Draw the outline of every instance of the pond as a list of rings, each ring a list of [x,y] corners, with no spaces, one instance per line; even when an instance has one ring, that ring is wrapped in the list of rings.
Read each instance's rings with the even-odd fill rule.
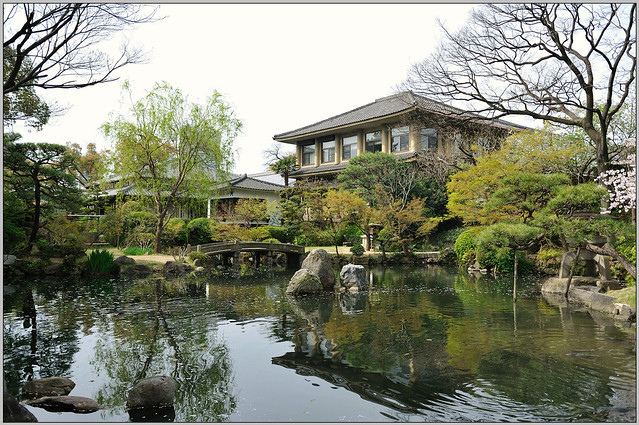
[[[181,422],[342,422],[425,421],[429,422],[508,421],[634,421],[636,405],[636,330],[617,326],[610,318],[550,301],[539,295],[540,279],[531,278],[518,283],[518,302],[512,303],[511,278],[474,277],[440,266],[369,268],[370,292],[289,299],[284,292],[293,271],[246,272],[243,276],[187,277],[171,280],[148,279],[132,280],[105,278],[4,282],[4,373],[9,392],[18,397],[22,386],[31,379],[65,375],[77,384],[71,394],[93,398],[106,408],[91,414],[56,413],[29,406],[40,422],[119,422],[132,420],[125,407],[128,391],[138,378],[167,374],[177,381],[175,409],[165,418]]]

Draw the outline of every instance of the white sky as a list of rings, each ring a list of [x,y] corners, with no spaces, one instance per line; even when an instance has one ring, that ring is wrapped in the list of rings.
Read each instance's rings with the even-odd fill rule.
[[[436,19],[442,19],[450,29],[464,24],[471,5],[465,4],[163,4],[158,13],[168,17],[156,23],[141,25],[126,34],[132,43],[140,45],[149,53],[150,60],[145,64],[121,68],[119,81],[76,90],[51,89],[41,92],[44,98],[70,107],[64,116],[53,118],[40,132],[15,126],[14,130],[21,133],[25,142],[79,143],[82,147],[93,141],[100,150],[112,147],[99,130],[100,125],[108,121],[110,113],[126,112],[127,103],[121,104],[121,84],[126,78],[130,81],[138,99],[158,81],[165,80],[188,95],[191,100],[201,102],[214,90],[219,91],[244,123],[243,133],[236,139],[236,173],[253,173],[265,170],[263,151],[274,143],[272,136],[328,118],[394,93],[395,87],[405,79],[410,65],[423,59],[434,49],[441,35]]]

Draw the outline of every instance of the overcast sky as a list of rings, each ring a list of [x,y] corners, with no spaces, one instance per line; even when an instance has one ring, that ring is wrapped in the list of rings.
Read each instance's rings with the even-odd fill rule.
[[[99,150],[112,147],[99,131],[100,125],[109,120],[109,114],[128,106],[121,103],[121,82],[128,78],[139,98],[158,81],[166,81],[185,92],[192,101],[203,101],[214,90],[219,91],[244,123],[243,133],[236,139],[236,173],[253,173],[265,170],[263,151],[274,143],[273,135],[298,128],[349,110],[394,93],[395,87],[405,79],[410,65],[423,59],[434,49],[441,35],[435,19],[440,18],[451,29],[464,24],[471,6],[466,4],[171,4],[161,6],[159,13],[167,18],[155,23],[142,25],[126,34],[132,43],[143,46],[151,56],[147,64],[125,66],[119,73],[120,81],[76,90],[46,90],[42,97],[70,107],[64,116],[54,118],[40,132],[14,127],[23,136],[22,141],[59,143],[96,143]]]

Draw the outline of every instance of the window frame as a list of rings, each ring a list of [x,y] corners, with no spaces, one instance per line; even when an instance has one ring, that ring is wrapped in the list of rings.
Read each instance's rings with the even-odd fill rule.
[[[439,135],[437,129],[433,128],[428,128],[424,127],[420,129],[420,144],[421,150],[432,151],[437,151],[439,146]],[[424,139],[425,135],[427,138],[427,143],[425,148],[424,146]],[[434,135],[434,146],[431,145],[431,139]],[[432,134],[425,134],[424,131],[430,131]]]
[[[391,139],[390,148],[391,152],[405,152],[410,150],[410,127],[407,125],[403,126],[391,128]],[[398,149],[395,149],[395,138],[399,138]],[[402,142],[405,141],[405,148],[402,148]],[[393,134],[397,131],[398,133],[397,135]]]
[[[365,135],[364,142],[365,148],[365,152],[369,152],[374,153],[383,151],[382,150],[382,130],[373,130],[375,131],[366,132]],[[368,136],[376,133],[379,133],[379,138],[377,138],[369,140]],[[369,145],[370,143],[374,143],[374,147],[380,146],[379,147],[379,149],[375,149],[371,150],[369,149]]]
[[[315,165],[315,156],[316,152],[315,145],[314,141],[312,142],[306,142],[302,144],[301,145],[301,152],[302,156],[301,161],[301,166]],[[310,160],[307,164],[306,159],[306,158],[310,153]],[[305,148],[310,148],[310,151],[306,152],[305,153]]]
[[[358,137],[356,133],[355,135],[353,135],[342,137],[341,146],[342,160],[348,160],[356,156],[357,156],[358,144]],[[346,139],[354,139],[354,143],[350,143],[348,144],[349,148],[348,151],[350,156],[347,158],[345,155],[346,150],[344,149],[346,145],[345,142]],[[353,152],[353,145],[354,147],[354,155]]]
[[[335,136],[322,137],[324,138],[319,139],[321,152],[321,163],[326,163],[335,162],[336,144],[336,140]],[[331,150],[332,152],[332,159],[325,159],[325,154],[329,153],[329,158],[331,157]],[[332,143],[332,147],[325,148],[325,144],[327,143]]]

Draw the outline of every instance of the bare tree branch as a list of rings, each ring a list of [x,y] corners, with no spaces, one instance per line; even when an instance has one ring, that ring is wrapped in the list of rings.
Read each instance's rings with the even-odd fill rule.
[[[593,141],[597,154],[597,166],[599,174],[607,169],[610,161],[608,149],[608,128],[614,115],[619,112],[634,88],[636,68],[635,46],[636,42],[635,4],[522,4],[488,4],[472,12],[469,23],[458,32],[452,33],[441,24],[445,39],[433,54],[424,61],[413,65],[402,88],[445,102],[462,101],[467,109],[491,119],[509,116],[526,116],[563,125],[582,128]]]
[[[150,9],[146,5],[134,4],[75,3],[71,4],[24,3],[22,4],[4,5],[4,54],[10,53],[11,57],[5,59],[5,64],[12,64],[12,69],[4,71],[3,93],[7,94],[27,87],[56,88],[80,88],[116,80],[115,71],[126,65],[145,62],[145,57],[139,48],[133,48],[125,41],[118,57],[112,58],[102,51],[95,49],[96,44],[106,40],[112,35],[141,23],[155,22],[157,7]]]

